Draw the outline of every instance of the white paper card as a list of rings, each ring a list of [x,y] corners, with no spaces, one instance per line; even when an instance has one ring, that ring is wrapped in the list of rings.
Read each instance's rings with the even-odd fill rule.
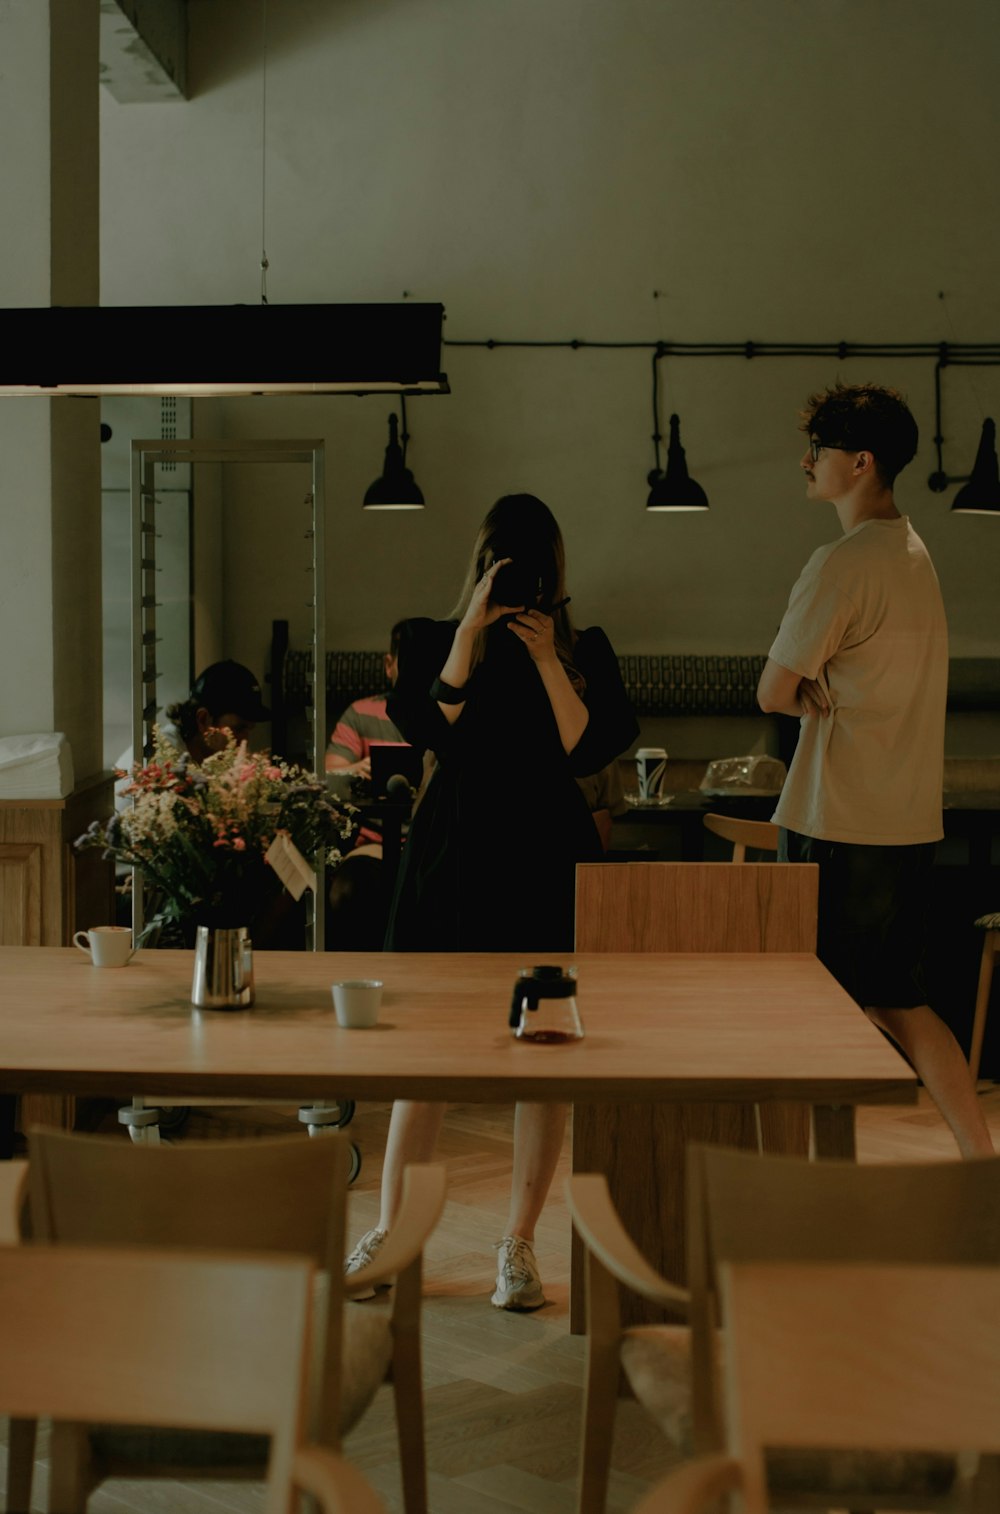
[[[265,854],[266,861],[271,865],[282,883],[297,902],[307,887],[315,887],[315,876],[311,867],[288,836],[284,832],[279,832]]]

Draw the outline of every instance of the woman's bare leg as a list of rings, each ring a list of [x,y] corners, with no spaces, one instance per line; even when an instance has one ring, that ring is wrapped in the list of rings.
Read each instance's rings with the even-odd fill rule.
[[[514,1132],[514,1160],[510,1208],[506,1234],[519,1236],[531,1243],[561,1154],[568,1110],[568,1104],[522,1103],[516,1104]]]
[[[431,1103],[397,1100],[393,1104],[385,1152],[381,1184],[381,1205],[378,1228],[389,1232],[399,1208],[402,1190],[403,1170],[408,1163],[429,1162],[433,1157],[447,1105],[442,1103]]]

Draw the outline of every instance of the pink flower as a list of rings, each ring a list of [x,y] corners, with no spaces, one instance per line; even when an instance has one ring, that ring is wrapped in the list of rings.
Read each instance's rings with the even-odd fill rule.
[[[233,840],[233,846],[236,851],[243,851],[246,847],[246,842],[242,837],[236,836]]]
[[[279,767],[271,766],[264,769],[264,776],[271,781],[280,781],[282,774]]]

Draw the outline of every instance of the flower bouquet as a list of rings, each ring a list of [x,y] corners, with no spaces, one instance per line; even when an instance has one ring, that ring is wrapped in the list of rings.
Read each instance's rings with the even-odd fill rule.
[[[312,864],[322,856],[329,865],[338,863],[358,833],[355,807],[332,802],[321,778],[263,753],[250,753],[232,739],[200,765],[165,741],[156,730],[152,761],[132,767],[124,793],[133,799],[132,807],[102,823],[95,820],[75,844],[78,849],[101,847],[106,858],[140,868],[151,890],[149,930],[174,921],[190,934],[194,925],[226,930],[247,926],[282,887],[267,855],[277,841],[286,856],[298,854]]]

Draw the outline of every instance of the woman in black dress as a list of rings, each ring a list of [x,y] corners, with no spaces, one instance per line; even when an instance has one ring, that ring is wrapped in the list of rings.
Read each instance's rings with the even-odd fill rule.
[[[449,621],[416,620],[405,623],[400,643],[398,679],[387,712],[410,742],[434,752],[437,765],[412,821],[403,854],[385,942],[389,950],[519,951],[544,958],[572,951],[576,863],[602,857],[597,829],[575,778],[597,773],[632,743],[638,731],[610,642],[597,626],[577,633],[567,612],[562,534],[549,508],[530,494],[499,499],[482,524],[457,609]],[[517,1105],[512,1200],[492,1302],[500,1308],[531,1309],[545,1302],[530,1244],[562,1146],[567,1108],[535,1103]],[[362,1266],[383,1242],[397,1208],[404,1164],[431,1159],[444,1111],[444,1105],[399,1101],[394,1105],[384,1166],[380,1225],[363,1237],[347,1262],[350,1271]]]

